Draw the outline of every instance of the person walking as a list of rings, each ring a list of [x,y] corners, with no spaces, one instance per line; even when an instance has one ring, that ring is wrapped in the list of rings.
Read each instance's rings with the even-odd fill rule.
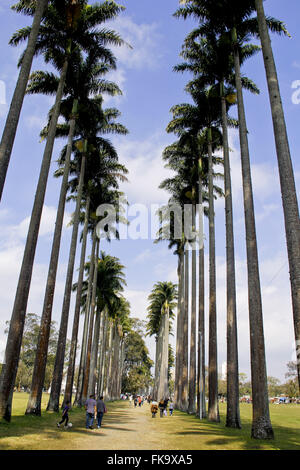
[[[165,406],[164,404],[164,400],[162,399],[161,399],[158,406],[159,406],[160,413],[160,417],[163,418]]]
[[[173,416],[174,405],[172,400],[171,399],[169,406],[169,415],[172,416]]]
[[[85,404],[86,414],[86,429],[93,429],[93,427],[94,417],[97,411],[97,403],[94,395],[90,395],[89,399],[87,400]]]
[[[58,429],[62,423],[65,422],[65,423],[64,427],[66,428],[68,427],[68,423],[69,419],[68,413],[70,406],[70,401],[66,401],[66,403],[63,409],[62,418],[60,422],[58,423],[57,424]]]
[[[129,395],[129,403],[131,407],[133,403],[133,396],[131,395]]]
[[[164,415],[167,416],[167,409],[169,400],[170,399],[166,398],[164,400]]]
[[[157,401],[153,400],[151,406],[150,411],[151,409],[152,417],[153,418],[155,418],[158,410],[158,405]]]
[[[138,398],[139,407],[141,407],[142,401],[142,399],[140,395]]]
[[[101,428],[102,420],[103,417],[107,410],[105,404],[103,400],[103,396],[100,396],[97,401],[96,407],[97,411],[97,428],[99,429]]]

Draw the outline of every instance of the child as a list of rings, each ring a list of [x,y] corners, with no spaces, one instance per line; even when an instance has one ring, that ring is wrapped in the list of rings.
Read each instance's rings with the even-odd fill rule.
[[[67,428],[68,426],[68,422],[69,418],[68,413],[70,406],[70,401],[67,401],[64,407],[62,415],[62,419],[58,424],[57,422],[57,427],[61,427],[60,426],[65,420],[65,424],[64,427]]]
[[[171,417],[173,414],[174,405],[172,399],[169,405],[169,413]]]

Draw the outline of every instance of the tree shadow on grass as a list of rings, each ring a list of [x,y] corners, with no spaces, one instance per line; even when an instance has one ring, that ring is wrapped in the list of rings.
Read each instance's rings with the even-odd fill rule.
[[[198,436],[202,438],[206,436],[208,438],[202,442],[205,447],[238,448],[242,450],[263,450],[267,449],[272,450],[300,450],[300,434],[299,429],[275,425],[273,427],[275,438],[268,440],[251,439],[251,420],[244,420],[242,427],[242,429],[227,428],[223,423],[213,423],[203,419],[200,423],[194,416],[195,421],[190,423],[193,427],[183,431],[177,432],[176,435],[181,436]],[[211,436],[216,436],[216,438],[211,440]]]
[[[56,423],[61,420],[61,413],[49,412],[42,411],[42,417],[29,415],[13,416],[11,423],[0,423],[0,448],[12,448],[9,442],[7,445],[2,439],[17,438],[21,440],[17,443],[22,446],[21,438],[32,434],[33,440],[38,438],[61,441],[65,437],[65,433],[78,437],[87,436],[99,437],[100,435],[96,427],[92,430],[86,429],[85,425],[86,419],[86,413],[84,408],[73,408],[69,414],[69,422],[72,422],[73,427],[69,429],[64,429],[63,425],[58,429]],[[128,426],[134,418],[129,411],[121,409],[116,409],[112,408],[103,419],[103,428],[114,429],[120,431],[134,431],[128,428]],[[114,424],[120,425],[126,425],[126,428],[118,427]],[[94,420],[94,427],[96,424],[96,420]]]

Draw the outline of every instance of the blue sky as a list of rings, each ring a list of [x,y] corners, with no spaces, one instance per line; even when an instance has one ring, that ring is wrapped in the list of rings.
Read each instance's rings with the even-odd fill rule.
[[[121,98],[106,100],[106,106],[117,106],[122,113],[120,120],[130,131],[129,136],[112,139],[118,149],[120,160],[128,166],[130,183],[122,185],[130,204],[141,203],[150,208],[151,204],[167,202],[168,195],[157,187],[169,173],[163,166],[161,155],[163,148],[174,141],[175,137],[164,132],[171,117],[170,107],[189,100],[183,89],[190,76],[172,73],[173,66],[180,61],[179,55],[184,38],[194,25],[193,20],[183,21],[171,17],[178,5],[178,0],[123,0],[126,11],[109,26],[116,30],[133,46],[132,50],[125,48],[115,51],[118,58],[118,70],[111,76],[121,87],[124,93]],[[276,156],[262,55],[258,54],[245,65],[243,72],[256,82],[261,91],[260,96],[245,95],[253,179],[264,315],[268,374],[283,380],[287,362],[295,358],[288,268]],[[11,314],[19,270],[44,147],[39,141],[39,131],[45,122],[48,110],[53,100],[48,97],[28,96],[25,100],[9,169],[0,212],[0,355],[5,348],[4,324]],[[131,303],[133,316],[145,319],[148,296],[155,282],[166,280],[176,281],[177,258],[167,249],[166,244],[153,245],[153,240],[124,240],[101,245],[105,251],[119,257],[126,267],[127,285],[126,294]],[[300,79],[300,35],[298,31],[299,3],[295,0],[287,2],[266,0],[265,5],[267,13],[280,19],[286,23],[292,38],[271,37],[278,69],[298,192],[300,187],[299,134],[300,106],[292,102],[293,82]],[[239,146],[237,133],[233,131],[230,135],[236,253],[240,371],[250,375],[249,330],[248,324],[246,259]],[[57,156],[64,142],[56,142],[53,155],[28,307],[28,311],[41,314],[60,183],[52,177]],[[8,43],[11,33],[29,23],[28,19],[11,11],[10,7],[15,1],[2,1],[0,6],[1,28],[0,32],[1,54],[0,79],[6,86],[6,103],[10,102],[18,73],[16,65],[22,48],[12,48]],[[218,358],[220,366],[226,359],[226,294],[224,200],[216,203],[217,271]],[[53,313],[53,319],[59,322],[71,231],[67,224],[74,207],[68,203],[66,213]],[[5,120],[8,105],[0,104],[0,132]],[[32,70],[44,68],[43,60],[35,58]],[[154,340],[146,339],[153,358]],[[74,306],[73,298],[70,311],[70,335]]]

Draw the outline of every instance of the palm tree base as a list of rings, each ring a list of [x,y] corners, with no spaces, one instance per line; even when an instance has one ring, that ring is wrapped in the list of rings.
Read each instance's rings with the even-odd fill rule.
[[[270,439],[274,439],[274,433],[271,424],[269,420],[264,418],[260,418],[256,420],[254,420],[252,426],[251,437],[254,439],[266,440]]]

